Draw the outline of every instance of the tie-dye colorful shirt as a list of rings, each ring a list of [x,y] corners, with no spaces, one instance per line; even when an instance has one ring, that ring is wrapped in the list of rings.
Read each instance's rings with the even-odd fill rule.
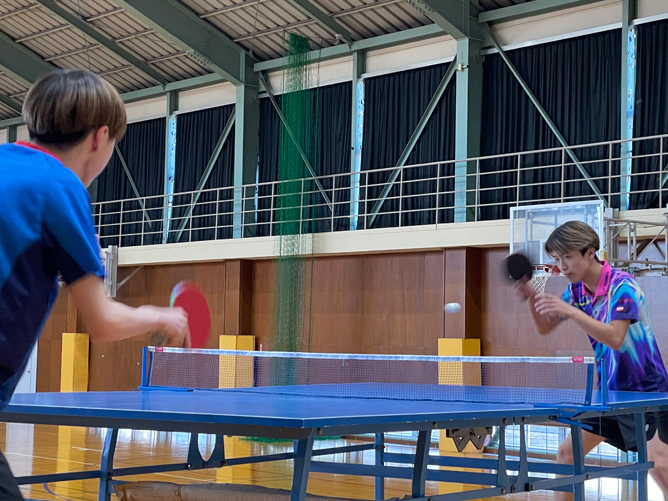
[[[654,335],[644,298],[644,294],[635,279],[628,273],[612,268],[607,262],[603,262],[603,268],[596,292],[593,297],[582,282],[569,285],[563,295],[563,301],[573,305],[595,319],[607,324],[614,320],[629,319],[631,322],[622,346],[617,351],[589,337],[596,356],[600,387],[601,363],[606,364],[608,385],[609,390],[626,391],[649,391],[668,392],[668,377]]]

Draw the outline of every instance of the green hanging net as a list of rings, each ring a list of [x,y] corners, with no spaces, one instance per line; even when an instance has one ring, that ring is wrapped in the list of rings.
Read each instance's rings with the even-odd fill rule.
[[[309,63],[309,54],[312,49],[309,39],[293,33],[287,33],[283,36],[286,63],[284,67],[283,88],[280,105],[285,122],[281,130],[278,169],[278,181],[276,209],[277,259],[275,335],[274,351],[311,351],[312,286],[314,276],[313,261],[313,251],[315,224],[314,219],[315,209],[320,195],[314,189],[313,174],[317,172],[317,156],[319,137],[319,102],[317,88],[317,66]]]

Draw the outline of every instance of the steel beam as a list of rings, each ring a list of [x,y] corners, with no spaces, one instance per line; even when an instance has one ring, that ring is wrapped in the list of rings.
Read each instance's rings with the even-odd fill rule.
[[[484,38],[484,30],[478,25],[478,8],[472,4],[472,0],[407,0],[407,3],[419,12],[430,18],[437,25],[457,40],[462,39],[471,38],[482,41]]]
[[[234,195],[233,238],[240,238],[247,236],[253,236],[255,218],[254,205],[254,188],[252,196],[248,196],[243,186],[252,185],[256,182],[259,154],[259,134],[260,114],[259,81],[253,85],[236,86],[236,103],[235,114],[236,118],[235,131],[234,178]]]
[[[476,40],[469,39],[457,40],[457,62],[456,125],[455,159],[464,159],[480,157],[480,145],[482,114],[483,84],[483,63],[481,51],[482,43]],[[455,203],[454,218],[455,222],[463,222],[475,220],[476,178],[477,162],[473,161],[455,163]]]
[[[35,53],[15,42],[9,37],[3,33],[0,33],[0,68],[12,78],[20,82],[28,88],[42,75],[54,70],[56,67],[46,62]]]
[[[264,76],[260,73],[260,81],[265,89],[272,104],[280,118],[282,124],[292,141],[306,167],[313,179],[315,184],[331,211],[333,212],[333,205],[323,186],[317,177],[317,174],[311,164],[302,147],[297,140],[293,132],[274,97],[270,87]]]
[[[167,243],[169,238],[173,199],[175,175],[176,139],[177,129],[177,116],[179,93],[174,91],[167,94],[166,113],[166,128],[164,180],[164,184],[163,221],[163,243]]]
[[[478,18],[479,22],[486,23],[510,21],[527,17],[539,15],[557,11],[586,5],[599,2],[604,0],[534,0],[532,1],[479,13]]]
[[[350,45],[343,45],[343,44],[312,51],[308,53],[307,58],[310,61],[322,61],[344,56],[350,55],[355,52],[370,50],[376,50],[384,48],[446,35],[439,26],[432,24],[429,25],[410,29],[386,35],[377,36],[354,42]],[[275,70],[281,70],[288,62],[288,58],[278,58],[273,60],[256,63],[253,68],[257,72]]]
[[[201,194],[201,190],[203,190],[218,160],[221,152],[234,125],[236,117],[236,105],[226,123],[223,130],[197,185],[195,189],[196,192],[193,196],[192,201],[179,225],[177,235],[173,241],[178,242],[185,228],[194,208],[198,201]]]
[[[631,178],[633,162],[632,158],[633,154],[633,127],[635,107],[637,28],[633,25],[638,13],[638,0],[623,0],[622,9],[622,36],[621,42],[622,46],[621,77],[621,122],[620,137],[622,141],[627,140],[629,141],[621,144],[621,156],[622,160],[620,163],[621,175],[620,191],[621,195],[620,206],[621,210],[628,210],[630,205]]]
[[[350,32],[337,21],[308,0],[288,0],[289,2],[309,17],[314,19],[322,26],[336,36],[348,44],[352,44],[353,42]]]
[[[352,103],[351,144],[351,184],[349,229],[353,230],[357,229],[359,209],[360,180],[362,149],[364,115],[365,103],[364,99],[365,85],[362,76],[366,71],[366,56],[364,52],[353,52],[353,59],[352,92]]]
[[[9,143],[13,143],[17,141],[17,126],[16,125],[8,127],[7,132],[7,142]]]
[[[126,104],[163,96],[171,92],[191,90],[217,84],[227,82],[219,74],[209,74],[203,76],[195,77],[180,81],[167,84],[166,86],[155,86],[139,90],[121,94],[122,99]],[[15,118],[0,121],[0,129],[8,127],[12,125],[24,125],[23,120],[20,116]]]
[[[558,140],[581,174],[590,187],[592,191],[599,199],[603,201],[605,207],[609,206],[607,201],[587,172],[584,167],[568,144],[563,136],[536,97],[508,57],[492,33],[490,28],[488,32],[490,39],[504,61],[538,111],[557,138]]]
[[[0,103],[1,103],[7,107],[18,113],[22,113],[22,108],[20,104],[21,103],[19,103],[8,96],[4,94],[0,94]]]
[[[7,119],[0,121],[0,129],[8,128],[14,126],[19,126],[24,125],[23,117],[19,116],[14,118]]]
[[[165,76],[145,62],[132,54],[102,34],[90,24],[77,15],[74,14],[62,7],[52,0],[35,0],[41,5],[61,18],[127,62],[133,65],[140,71],[162,85],[167,83]]]
[[[244,84],[247,80],[247,59],[252,59],[250,55],[246,53],[244,49],[212,25],[198,16],[183,3],[177,0],[112,0],[118,5],[142,22],[187,52],[187,55],[195,60],[200,64],[211,69],[236,85]]]
[[[135,91],[128,92],[120,95],[125,103],[130,103],[152,98],[159,97],[173,91],[183,91],[196,89],[226,82],[227,80],[215,73],[191,78],[171,83],[164,86],[155,86]]]
[[[457,65],[455,60],[450,64],[429,103],[413,132],[407,144],[395,166],[396,168],[391,174],[386,185],[384,186],[378,199],[369,214],[369,220],[365,228],[371,228],[382,206],[401,172],[401,169],[405,164],[422,133],[438,104],[455,72]]]
[[[126,161],[122,153],[119,148],[118,144],[114,145],[114,149],[117,155],[130,184],[133,191],[134,195],[137,199],[143,198],[138,189],[132,176]],[[143,200],[141,203],[143,204]]]

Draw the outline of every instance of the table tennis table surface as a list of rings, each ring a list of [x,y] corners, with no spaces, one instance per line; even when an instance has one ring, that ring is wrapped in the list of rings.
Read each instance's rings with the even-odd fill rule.
[[[272,387],[214,390],[148,389],[120,392],[58,393],[17,394],[11,400],[0,419],[8,418],[13,414],[70,417],[128,419],[217,424],[230,424],[269,427],[298,428],[331,427],[370,424],[395,424],[422,421],[454,421],[485,418],[575,415],[589,411],[617,411],[633,409],[668,407],[668,393],[609,392],[607,402],[603,408],[600,402],[601,392],[594,392],[591,407],[565,403],[556,404],[510,403],[512,388],[471,386],[465,389],[472,401],[413,400],[365,397],[365,390],[357,397],[316,396],[317,389],[310,385],[308,394],[300,394],[300,387]]]

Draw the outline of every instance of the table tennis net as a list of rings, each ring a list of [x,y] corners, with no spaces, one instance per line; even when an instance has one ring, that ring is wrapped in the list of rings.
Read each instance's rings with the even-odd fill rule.
[[[590,405],[594,383],[594,360],[578,358],[457,357],[256,352],[213,350],[195,350],[171,348],[146,348],[142,388],[234,391],[272,394],[342,398],[365,398],[462,402],[549,405],[559,404]]]

